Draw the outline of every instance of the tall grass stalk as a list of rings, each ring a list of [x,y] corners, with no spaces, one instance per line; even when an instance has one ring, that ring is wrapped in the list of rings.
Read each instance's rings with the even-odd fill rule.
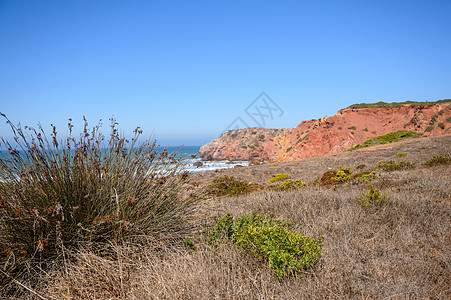
[[[14,124],[2,113],[13,133],[14,140],[9,141],[4,138],[0,139],[0,149],[3,154],[0,159],[0,267],[8,276],[0,276],[0,285],[13,278],[31,278],[35,270],[45,270],[49,265],[64,260],[69,251],[87,247],[107,256],[109,246],[124,243],[147,245],[151,242],[168,242],[181,238],[189,227],[199,196],[188,191],[185,182],[187,175],[184,170],[183,158],[177,158],[176,153],[168,153],[167,148],[159,152],[157,143],[152,138],[139,144],[138,139],[142,133],[139,127],[134,131],[133,139],[128,140],[119,134],[116,121],[111,119],[109,139],[101,133],[101,122],[90,129],[85,118],[82,134],[74,135],[71,119],[68,124],[68,136],[60,140],[54,125],[48,137],[41,125],[35,128]]]

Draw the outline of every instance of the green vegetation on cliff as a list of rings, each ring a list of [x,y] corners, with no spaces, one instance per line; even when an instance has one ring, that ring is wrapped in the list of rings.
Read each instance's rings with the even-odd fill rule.
[[[373,138],[366,141],[362,144],[361,145],[357,145],[347,150],[348,151],[350,151],[365,147],[375,146],[376,145],[390,143],[399,141],[410,138],[418,138],[422,135],[415,132],[409,131],[396,131],[398,132],[394,132],[384,135]]]
[[[362,108],[379,108],[384,107],[389,108],[396,107],[400,107],[404,105],[417,106],[428,106],[438,104],[446,103],[450,103],[451,99],[442,99],[444,100],[440,100],[433,102],[426,101],[424,102],[412,101],[396,102],[388,103],[380,101],[381,102],[373,103],[366,103],[354,104],[346,108],[355,108],[353,109]]]

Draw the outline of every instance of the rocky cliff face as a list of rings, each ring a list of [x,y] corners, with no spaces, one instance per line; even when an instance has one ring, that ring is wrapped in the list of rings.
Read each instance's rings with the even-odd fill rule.
[[[290,129],[278,129],[250,128],[228,131],[209,143],[200,148],[200,157],[204,160],[261,160],[286,161],[341,152],[374,137],[401,130],[409,130],[424,134],[426,136],[437,136],[451,133],[451,103],[443,103],[427,106],[417,106],[405,105],[400,107],[360,108],[349,108],[341,110],[335,115],[317,120],[304,121],[294,128]]]

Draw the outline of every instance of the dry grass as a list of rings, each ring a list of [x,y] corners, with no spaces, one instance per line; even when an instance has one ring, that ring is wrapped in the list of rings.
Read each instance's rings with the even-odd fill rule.
[[[78,260],[63,267],[57,266],[35,289],[47,298],[58,299],[451,299],[451,190],[449,165],[426,167],[422,163],[434,155],[449,154],[450,136],[439,138],[423,139],[359,150],[352,152],[295,162],[250,167],[195,175],[190,179],[200,184],[211,182],[216,177],[232,173],[239,179],[264,184],[273,174],[286,173],[310,183],[323,173],[336,166],[348,166],[354,169],[359,165],[374,166],[378,161],[390,159],[399,151],[409,153],[401,159],[417,163],[415,169],[390,172],[380,171],[378,179],[372,181],[374,187],[389,195],[389,200],[384,206],[365,210],[355,198],[368,189],[368,184],[361,183],[307,188],[289,192],[264,191],[244,196],[211,199],[203,204],[203,221],[208,222],[215,216],[223,216],[226,211],[238,216],[255,212],[261,214],[274,213],[277,218],[295,221],[298,230],[310,237],[325,236],[322,259],[314,268],[306,271],[302,278],[294,276],[281,281],[265,265],[230,245],[224,245],[215,250],[211,248],[193,233],[192,237],[199,250],[194,251],[161,246],[146,250],[122,247],[117,249],[117,260],[101,258],[87,251],[78,253]]]

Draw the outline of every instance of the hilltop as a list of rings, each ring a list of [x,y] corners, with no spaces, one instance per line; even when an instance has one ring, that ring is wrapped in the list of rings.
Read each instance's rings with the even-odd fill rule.
[[[289,129],[277,129],[251,128],[232,130],[223,133],[220,137],[201,147],[199,156],[204,160],[248,160],[271,161],[289,161],[316,156],[339,153],[363,143],[368,140],[376,137],[399,131],[409,131],[420,134],[425,137],[439,136],[451,133],[451,100],[447,99],[434,102],[411,102],[389,103],[380,102],[369,104],[364,103],[352,105],[339,111],[334,115],[313,120],[303,121],[296,127]]]

